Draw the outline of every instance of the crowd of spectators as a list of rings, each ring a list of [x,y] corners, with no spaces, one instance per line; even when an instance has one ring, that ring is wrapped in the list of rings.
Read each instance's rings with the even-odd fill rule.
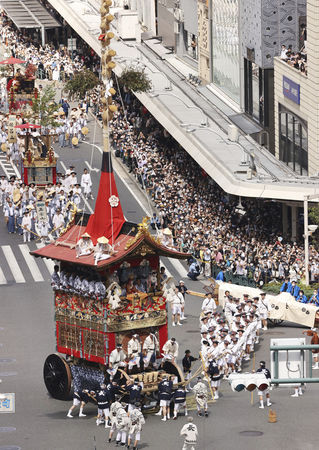
[[[302,244],[290,241],[289,236],[282,236],[281,204],[253,199],[243,199],[243,205],[246,213],[242,215],[235,212],[238,198],[227,194],[218,186],[155,120],[137,100],[132,97],[125,103],[128,110],[124,112],[119,101],[119,110],[111,125],[112,141],[116,156],[120,157],[142,186],[147,191],[158,211],[152,219],[153,226],[163,230],[167,227],[171,230],[176,248],[183,251],[192,253],[199,261],[205,253],[205,263],[210,261],[224,270],[253,279],[258,284],[275,280],[284,280],[287,276],[298,281],[304,277],[304,250]],[[310,245],[310,279],[314,282],[318,280],[319,270],[319,256],[314,247]]]
[[[86,67],[90,67],[93,72],[98,73],[100,64],[98,55],[93,51],[80,51],[74,50],[71,52],[66,46],[61,45],[56,49],[51,43],[46,44],[44,47],[35,39],[19,30],[18,31],[3,12],[1,16],[2,21],[2,25],[0,33],[1,43],[6,46],[5,57],[15,57],[35,66],[37,70],[38,78],[59,81],[64,81],[71,78],[74,73]]]
[[[298,70],[299,70],[306,75],[307,75],[307,56],[305,48],[303,50],[296,52],[292,51],[292,49],[290,45],[288,48],[284,45],[282,45],[281,51],[280,58],[288,64]]]

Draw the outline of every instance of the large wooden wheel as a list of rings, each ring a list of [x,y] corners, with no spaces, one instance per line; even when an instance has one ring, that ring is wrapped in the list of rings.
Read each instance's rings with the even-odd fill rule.
[[[170,361],[165,361],[162,368],[166,373],[175,375],[178,379],[178,382],[184,382],[184,377],[183,373],[181,369],[177,364]]]
[[[70,394],[72,377],[71,372],[69,366],[63,358],[57,354],[50,354],[46,359],[44,364],[43,373],[44,381],[47,389],[50,394],[54,398],[61,400],[65,400],[69,399]]]

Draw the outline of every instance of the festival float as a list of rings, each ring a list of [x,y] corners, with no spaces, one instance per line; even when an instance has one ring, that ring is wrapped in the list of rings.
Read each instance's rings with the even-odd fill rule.
[[[26,61],[11,57],[0,62],[0,64],[12,67],[12,75],[7,76],[7,95],[9,108],[8,127],[8,144],[18,143],[16,130],[19,129],[23,131],[22,138],[24,141],[24,156],[21,171],[21,177],[25,184],[35,183],[38,186],[45,186],[50,183],[56,184],[56,174],[57,158],[51,144],[52,135],[47,132],[41,134],[42,128],[40,124],[27,122],[34,116],[32,109],[33,103],[38,99],[39,93],[35,85],[35,78],[36,67],[32,64],[28,64],[23,74],[20,69],[14,70],[14,66],[24,64]],[[7,144],[2,144],[2,151],[8,152]],[[34,119],[40,119],[36,115]]]
[[[54,296],[56,343],[57,352],[48,356],[44,364],[43,372],[45,385],[52,397],[59,399],[68,399],[72,388],[76,390],[85,388],[92,389],[98,388],[101,382],[110,378],[110,355],[119,343],[127,354],[128,341],[134,333],[139,335],[141,348],[147,335],[151,332],[158,343],[156,354],[157,358],[161,357],[162,348],[168,338],[167,325],[167,294],[168,286],[164,287],[160,278],[160,256],[186,260],[190,255],[178,251],[172,246],[172,242],[166,242],[150,233],[146,217],[138,225],[125,221],[114,177],[109,142],[108,124],[116,110],[112,97],[115,93],[111,80],[111,72],[115,65],[112,58],[116,53],[108,47],[114,33],[109,32],[109,24],[113,17],[109,13],[110,0],[103,0],[101,10],[102,17],[101,26],[102,33],[99,38],[102,44],[102,75],[105,86],[102,99],[104,107],[103,118],[103,151],[101,173],[94,214],[77,213],[74,219],[55,242],[31,253],[34,257],[48,258],[56,262],[60,276],[69,280],[61,289],[61,284],[55,287]],[[159,366],[151,364],[145,371],[142,367],[134,373],[125,368],[125,362],[118,372],[124,384],[128,377],[137,378],[144,383],[143,392],[149,396],[156,396],[157,386],[163,374],[168,374],[176,382],[184,382],[182,370],[173,361],[167,361]],[[93,293],[76,291],[70,278],[98,284],[101,288]],[[137,280],[141,280],[147,288],[142,291],[135,287]],[[81,245],[84,241],[86,250],[81,254]],[[96,251],[99,244],[99,258]]]
[[[26,130],[24,137],[25,141],[25,150],[22,165],[22,178],[25,184],[33,183],[38,186],[45,186],[50,183],[56,184],[56,177],[57,157],[51,144],[52,135],[47,134],[45,135],[39,135],[41,134],[35,130],[41,129],[41,125],[26,123],[21,124],[14,127]]]

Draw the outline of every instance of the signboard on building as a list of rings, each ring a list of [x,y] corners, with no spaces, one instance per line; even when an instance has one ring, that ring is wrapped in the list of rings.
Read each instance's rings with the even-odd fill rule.
[[[15,413],[15,394],[13,393],[1,393],[0,396],[0,413]]]
[[[299,105],[300,105],[300,84],[298,84],[285,76],[283,76],[283,92],[284,96],[291,100],[295,103]]]

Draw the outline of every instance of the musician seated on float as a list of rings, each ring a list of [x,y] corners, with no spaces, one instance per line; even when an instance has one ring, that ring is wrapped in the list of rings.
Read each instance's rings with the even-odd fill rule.
[[[91,254],[93,252],[94,248],[93,243],[91,239],[91,237],[88,233],[84,233],[81,237],[81,238],[77,243],[75,248],[76,250],[76,257],[78,258],[82,256],[86,256]]]
[[[59,266],[57,265],[54,266],[54,271],[51,276],[51,285],[54,291],[55,290],[59,290],[60,288],[60,283]]]
[[[139,292],[146,293],[146,289],[144,284],[140,278],[137,278],[134,284],[134,288],[135,292]]]
[[[126,294],[130,294],[138,292],[137,291],[135,287],[134,280],[134,275],[131,273],[129,276],[129,278],[125,286]]]
[[[140,372],[140,356],[137,350],[133,350],[132,354],[129,359],[128,364],[128,373],[131,374],[136,374]]]
[[[110,353],[109,360],[109,367],[107,371],[110,375],[110,379],[112,380],[115,376],[117,372],[118,368],[124,369],[125,368],[127,364],[126,362],[127,356],[120,343],[118,343],[115,349]]]
[[[105,260],[111,257],[114,253],[112,246],[109,244],[109,240],[106,237],[102,236],[97,239],[97,243],[94,249],[94,258],[95,264],[96,266],[98,262],[102,260]]]
[[[157,288],[157,272],[153,270],[149,275],[147,280],[148,292],[155,292]]]

